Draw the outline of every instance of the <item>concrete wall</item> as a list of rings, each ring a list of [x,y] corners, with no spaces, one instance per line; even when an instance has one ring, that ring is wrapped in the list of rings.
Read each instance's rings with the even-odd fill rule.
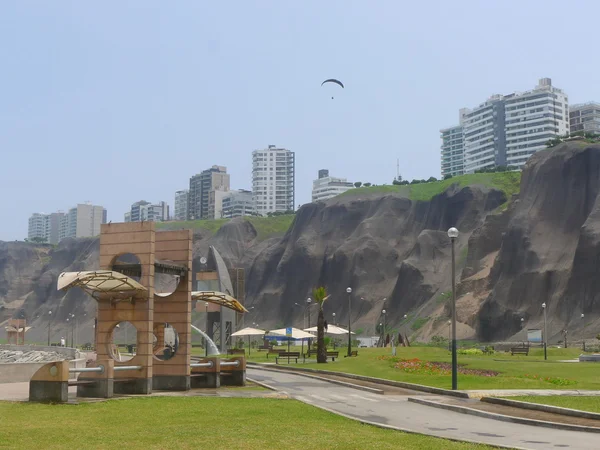
[[[48,362],[43,363],[16,363],[0,364],[0,383],[28,382],[37,370]],[[86,366],[86,359],[84,358],[69,361],[69,368],[81,368]],[[76,379],[78,375],[77,373],[71,373],[69,379]]]
[[[4,350],[17,351],[40,351],[55,352],[65,356],[69,359],[76,359],[76,349],[65,347],[42,346],[38,345],[26,345],[0,344],[0,349]]]

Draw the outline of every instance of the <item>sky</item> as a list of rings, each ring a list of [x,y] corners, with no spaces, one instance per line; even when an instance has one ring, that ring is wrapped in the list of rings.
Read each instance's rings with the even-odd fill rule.
[[[551,77],[554,85],[565,90],[571,104],[600,99],[599,64],[595,56],[600,2],[580,0],[477,1],[319,0],[292,1],[238,0],[227,2],[194,1],[110,0],[101,2],[5,0],[0,3],[0,191],[2,199],[0,241],[26,238],[28,218],[32,213],[65,210],[87,201],[107,207],[108,219],[118,223],[135,200],[166,201],[173,207],[175,191],[187,188],[190,177],[215,164],[227,166],[233,189],[251,189],[251,151],[274,144],[296,153],[296,205],[310,201],[312,183],[319,169],[329,169],[331,175],[374,184],[392,183],[399,158],[401,176],[406,179],[440,177],[440,129],[457,124],[459,107],[474,107],[494,94],[532,89],[542,77]],[[326,78],[338,78],[346,87],[320,84]]]

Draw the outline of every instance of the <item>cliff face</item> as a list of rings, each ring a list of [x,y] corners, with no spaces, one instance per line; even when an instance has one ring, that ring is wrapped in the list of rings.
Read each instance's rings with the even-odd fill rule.
[[[521,330],[521,317],[527,327],[542,326],[542,302],[547,304],[549,338],[557,340],[562,328],[579,336],[587,325],[597,324],[600,304],[600,203],[598,194],[600,190],[600,146],[589,146],[579,143],[568,143],[551,150],[537,153],[528,162],[523,172],[519,199],[515,204],[505,227],[486,223],[487,229],[488,251],[499,251],[488,278],[489,295],[478,314],[478,336],[485,340],[505,338]],[[593,326],[589,331],[595,333]]]
[[[351,317],[354,329],[362,328],[370,334],[381,319],[381,309],[387,309],[387,324],[424,340],[436,334],[446,336],[450,305],[451,246],[446,231],[453,225],[461,231],[456,243],[458,336],[488,340],[523,338],[522,328],[541,326],[543,301],[548,305],[548,329],[554,341],[565,326],[573,337],[596,335],[600,305],[600,147],[573,142],[534,155],[523,170],[520,194],[509,203],[504,192],[477,184],[461,187],[458,182],[429,201],[411,201],[402,191],[383,193],[369,191],[302,206],[286,235],[262,240],[252,223],[238,218],[226,223],[215,233],[197,229],[194,236],[194,272],[199,268],[199,259],[214,244],[230,267],[246,268],[246,306],[255,306],[247,320],[266,328],[288,325],[302,327],[306,301],[315,286],[325,286],[331,295],[325,306],[327,320],[347,324],[349,308],[346,288],[351,286]],[[45,336],[48,308],[52,308],[57,329],[66,330],[67,314],[77,314],[81,329],[90,331],[96,302],[76,289],[65,294],[56,291],[56,278],[61,271],[97,269],[98,239],[67,239],[56,248],[20,243],[0,243],[0,307],[0,322],[22,311],[35,328],[29,333],[33,340]],[[312,307],[312,325],[316,319],[316,308]]]

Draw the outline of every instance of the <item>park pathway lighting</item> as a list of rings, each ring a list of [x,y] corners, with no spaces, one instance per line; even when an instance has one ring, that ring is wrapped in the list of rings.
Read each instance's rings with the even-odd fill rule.
[[[451,265],[452,279],[452,315],[451,319],[452,321],[452,390],[457,390],[457,362],[456,339],[456,300],[455,265],[455,239],[459,236],[459,232],[457,228],[451,227],[447,233],[451,241],[451,251],[452,261]]]

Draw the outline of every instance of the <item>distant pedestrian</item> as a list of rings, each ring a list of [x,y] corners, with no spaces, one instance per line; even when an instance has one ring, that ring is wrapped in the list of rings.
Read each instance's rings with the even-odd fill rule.
[[[61,337],[60,341],[60,345],[61,347],[65,347],[66,346],[66,342],[64,337]]]

